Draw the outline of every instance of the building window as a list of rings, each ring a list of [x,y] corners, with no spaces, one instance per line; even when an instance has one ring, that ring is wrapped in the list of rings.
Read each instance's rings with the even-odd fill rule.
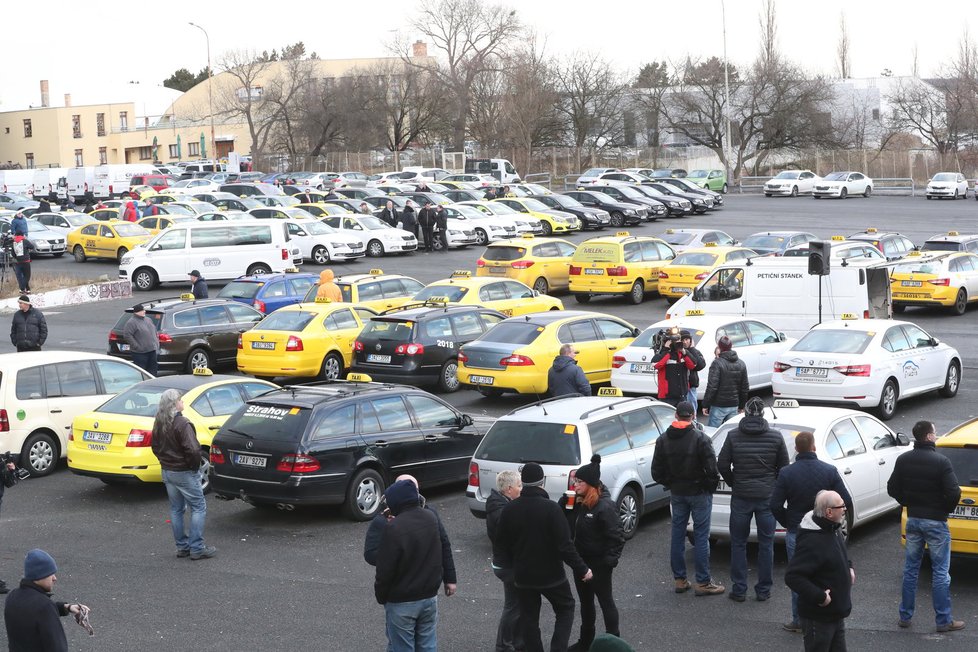
[[[23,119],[24,127],[24,138],[32,138],[32,121],[29,119]]]
[[[83,151],[82,149],[74,149],[74,157],[75,167],[84,167]]]
[[[140,160],[152,160],[152,147],[148,146],[140,147],[138,152]]]
[[[188,155],[192,157],[200,156],[200,147],[198,142],[192,142],[188,144]]]
[[[872,119],[878,121],[880,118],[880,113],[879,109],[872,109]]]
[[[178,145],[174,144],[170,144],[168,148],[169,154],[169,159],[179,159],[179,150]]]
[[[80,115],[73,115],[72,118],[73,138],[80,138],[82,137],[80,121]]]
[[[260,86],[255,86],[248,89],[242,88],[238,88],[236,92],[238,99],[242,101],[249,100],[247,99],[256,100],[261,99],[263,92],[263,88]]]
[[[99,165],[105,165],[108,163],[107,158],[107,147],[99,147]]]
[[[105,113],[97,113],[96,117],[97,131],[97,136],[102,137],[106,135],[105,130]]]
[[[34,153],[26,153],[26,167],[29,169],[34,169],[35,165]]]
[[[128,115],[126,111],[121,111],[119,115],[120,125],[120,130],[124,132],[128,131]]]

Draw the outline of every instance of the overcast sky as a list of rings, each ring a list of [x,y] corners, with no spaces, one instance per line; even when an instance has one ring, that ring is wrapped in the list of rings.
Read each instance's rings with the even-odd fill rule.
[[[397,30],[404,30],[412,40],[419,37],[407,24],[417,3],[398,0],[360,0],[356,2],[276,2],[244,0],[229,2],[173,0],[151,3],[49,0],[45,2],[16,1],[4,3],[3,66],[0,75],[0,112],[39,104],[39,79],[50,79],[52,105],[61,105],[63,93],[89,97],[92,89],[109,80],[158,85],[181,66],[195,72],[207,65],[204,34],[186,23],[190,19],[208,29],[214,66],[224,51],[239,49],[267,50],[300,41],[322,58],[351,58],[388,56],[385,45]],[[956,55],[959,42],[978,4],[961,0],[944,0],[929,13],[926,4],[904,0],[818,1],[776,0],[779,44],[784,53],[813,73],[835,74],[840,15],[844,9],[851,39],[853,77],[874,77],[887,67],[896,75],[910,74],[916,44],[921,75],[931,76]],[[642,0],[534,0],[513,4],[523,21],[547,39],[547,51],[560,58],[576,51],[595,51],[627,71],[636,71],[644,62],[723,55],[721,0],[701,0],[677,4]],[[758,52],[760,0],[727,0],[727,49],[730,62],[747,64]]]

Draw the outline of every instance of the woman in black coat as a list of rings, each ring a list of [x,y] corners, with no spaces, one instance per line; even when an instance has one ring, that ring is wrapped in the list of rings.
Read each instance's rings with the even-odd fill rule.
[[[407,200],[401,214],[402,229],[407,231],[417,237],[417,219],[415,210],[410,200]]]

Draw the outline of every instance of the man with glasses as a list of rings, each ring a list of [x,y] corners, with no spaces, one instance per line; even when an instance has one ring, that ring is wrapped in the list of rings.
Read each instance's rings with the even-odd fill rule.
[[[555,397],[565,395],[579,394],[585,396],[591,396],[590,385],[582,368],[578,365],[576,357],[579,353],[572,344],[565,344],[560,347],[559,355],[555,357],[553,364],[548,373],[548,389],[550,396]]]
[[[940,633],[961,630],[966,622],[952,619],[949,570],[951,539],[946,517],[958,506],[961,494],[959,482],[948,459],[936,451],[936,435],[933,423],[919,420],[912,429],[915,440],[914,449],[899,456],[887,485],[888,494],[895,499],[907,510],[905,563],[898,626],[909,629],[915,608],[915,597],[919,572],[925,543],[930,556],[932,569],[932,597],[936,618],[936,631]]]

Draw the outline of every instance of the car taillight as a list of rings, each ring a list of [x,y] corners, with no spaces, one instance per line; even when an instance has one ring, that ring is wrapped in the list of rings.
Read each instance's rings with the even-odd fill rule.
[[[209,452],[209,459],[211,464],[225,464],[226,460],[225,456],[221,448],[217,446],[212,445]]]
[[[421,344],[412,343],[410,344],[401,344],[396,347],[395,354],[404,355],[422,355],[424,352],[424,346]]]
[[[357,340],[355,340],[353,346],[353,350],[357,352],[361,352],[364,351],[364,345],[361,341]]]
[[[606,268],[606,272],[608,276],[627,276],[627,269],[623,266],[617,266],[613,267]]]
[[[571,470],[568,476],[568,484],[567,486],[568,490],[573,490],[576,477],[576,469]]]
[[[277,471],[296,473],[304,473],[321,470],[320,463],[314,458],[306,455],[298,454],[288,454],[281,457],[276,467]]]
[[[866,310],[864,310],[863,318],[865,319],[869,319],[870,317],[870,312],[867,308]]]
[[[773,371],[776,373],[784,372],[791,368],[791,365],[785,363],[779,362],[774,363]]]
[[[118,341],[119,339],[118,335],[114,332],[110,331],[109,336],[108,338],[110,343],[111,342]]]
[[[613,368],[621,368],[626,361],[625,357],[618,355],[613,356],[613,360],[612,364]]]
[[[834,367],[835,370],[841,374],[846,376],[867,377],[871,376],[871,365],[867,364],[863,364],[859,365],[846,365]]]
[[[702,280],[708,277],[709,273],[708,272],[704,272],[697,275],[695,277],[696,280]]]
[[[253,307],[260,312],[265,313],[266,311],[266,305],[263,301],[259,300],[255,300],[253,303]]]
[[[113,185],[109,185],[108,189],[110,197],[114,194],[114,190]],[[5,189],[6,191],[6,188]]]
[[[480,258],[476,261],[476,264],[477,268],[484,268],[486,264],[485,260]]]
[[[534,265],[534,261],[521,260],[519,261],[515,261],[511,263],[511,268],[516,269],[527,269]]]
[[[303,343],[301,339],[295,336],[289,336],[286,346],[286,351],[304,351]]]
[[[151,445],[152,435],[152,430],[136,429],[132,429],[127,437],[126,447],[147,447]]]
[[[281,250],[281,258],[283,261],[287,261],[291,259],[291,256],[289,250],[285,248],[284,248],[282,249]]]
[[[237,338],[237,346],[236,344],[237,349],[243,349],[243,344],[242,337],[239,333],[239,335]]]
[[[0,432],[7,432],[10,430],[8,417],[7,410],[0,408]]]
[[[949,286],[950,278],[939,278],[928,281],[930,284],[938,286]]]
[[[458,362],[463,364],[468,362],[469,360],[468,356],[463,353],[465,352],[459,351],[457,357]]]
[[[500,365],[505,366],[532,366],[535,364],[532,359],[526,356],[517,354],[513,354],[500,360]]]
[[[158,335],[158,341],[161,343],[172,343],[172,337],[168,334],[162,333]]]
[[[669,277],[667,273],[661,270],[658,274],[658,278],[661,279],[668,279]]]
[[[473,461],[474,462],[470,462],[469,470],[468,481],[469,486],[478,487],[480,486],[479,475],[479,467],[477,463]]]
[[[575,266],[571,265],[569,268],[569,274],[572,275],[580,275],[582,270],[582,266]]]

